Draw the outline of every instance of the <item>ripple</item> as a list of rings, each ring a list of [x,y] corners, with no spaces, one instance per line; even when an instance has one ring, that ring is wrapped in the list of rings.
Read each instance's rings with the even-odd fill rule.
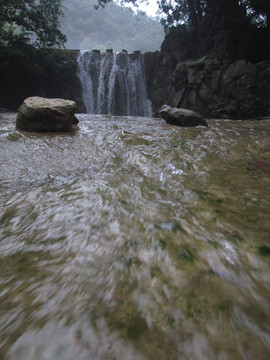
[[[268,247],[270,198],[269,192],[270,176],[247,166],[253,157],[268,161],[268,121],[241,122],[210,120],[208,129],[187,129],[171,127],[158,119],[80,115],[80,129],[72,134],[31,134],[14,130],[14,116],[6,120],[1,128],[0,161],[0,263],[2,271],[0,278],[1,309],[0,314],[0,357],[11,359],[131,359],[224,358],[268,358],[270,354],[269,333],[269,258],[258,250]]]

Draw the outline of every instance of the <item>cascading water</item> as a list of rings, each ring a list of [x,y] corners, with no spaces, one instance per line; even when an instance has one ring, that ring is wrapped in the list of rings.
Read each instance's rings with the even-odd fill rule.
[[[116,54],[109,52],[105,53],[86,51],[81,51],[78,61],[78,74],[82,88],[82,97],[85,107],[87,113],[92,114],[101,114],[139,116],[152,116],[151,102],[147,97],[143,58],[142,54],[128,54],[124,52]]]

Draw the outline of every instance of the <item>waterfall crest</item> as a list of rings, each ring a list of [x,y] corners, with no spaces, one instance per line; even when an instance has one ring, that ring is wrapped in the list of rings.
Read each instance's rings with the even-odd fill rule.
[[[92,51],[81,51],[78,61],[78,74],[82,88],[82,97],[85,107],[87,113],[92,114],[105,114],[116,115],[139,116],[152,116],[151,102],[147,97],[144,68],[143,56],[140,54],[128,54],[124,52],[116,54],[108,52],[103,53]]]

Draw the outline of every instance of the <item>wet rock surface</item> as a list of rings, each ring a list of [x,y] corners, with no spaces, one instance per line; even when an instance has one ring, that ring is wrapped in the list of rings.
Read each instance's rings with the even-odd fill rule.
[[[245,60],[241,60],[231,63],[205,56],[199,59],[182,61],[180,56],[177,52],[173,53],[158,52],[154,53],[146,53],[144,56],[146,71],[146,78],[148,90],[148,95],[152,103],[153,112],[157,114],[161,106],[165,103],[172,107],[185,108],[190,109],[201,114],[205,117],[212,118],[250,119],[269,115],[270,111],[270,61],[264,61],[256,63],[251,63]]]
[[[19,110],[16,120],[16,127],[22,130],[39,132],[54,131],[72,131],[73,125],[78,123],[78,121],[74,115],[77,107],[75,102],[70,100],[58,99],[48,99],[40,97],[29,97],[24,101]]]
[[[208,125],[205,119],[199,114],[193,111],[188,109],[178,108],[173,108],[167,105],[163,105],[159,112],[161,117],[168,123],[174,125],[185,127],[207,126],[209,126]]]

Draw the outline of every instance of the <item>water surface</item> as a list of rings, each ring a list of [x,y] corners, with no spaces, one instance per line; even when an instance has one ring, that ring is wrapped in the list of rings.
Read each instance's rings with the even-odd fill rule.
[[[221,359],[270,359],[270,175],[251,165],[252,161],[257,160],[270,164],[270,143],[269,120],[256,121],[236,121],[210,120],[208,128],[179,128],[167,125],[161,119],[79,115],[79,129],[69,134],[41,134],[18,131],[14,128],[15,114],[0,114],[0,358],[11,360],[84,360]]]

